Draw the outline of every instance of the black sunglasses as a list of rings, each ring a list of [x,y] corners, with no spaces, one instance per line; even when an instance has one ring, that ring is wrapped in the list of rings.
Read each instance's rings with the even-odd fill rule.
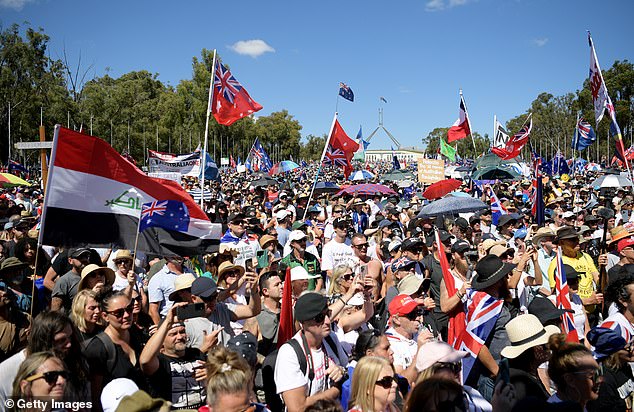
[[[449,369],[452,373],[457,374],[461,371],[462,367],[461,362],[438,362],[434,364],[434,368],[437,372],[437,370],[445,369]]]
[[[405,315],[406,318],[412,321],[417,320],[422,314],[422,312],[418,310],[415,310],[409,313],[410,314]]]
[[[111,311],[107,311],[107,313],[112,315],[116,317],[117,318],[122,318],[125,312],[132,314],[134,307],[134,301],[127,306],[125,308],[121,308]]]
[[[327,316],[330,317],[332,313],[329,309],[327,312],[323,312],[313,318],[313,319],[317,324],[321,324],[325,321],[325,317]]]
[[[343,275],[342,274],[342,279],[346,281],[350,281],[354,276],[353,274],[347,273]]]
[[[385,376],[374,383],[379,386],[380,386],[385,389],[390,389],[392,386],[393,382],[397,381],[396,377],[392,376]]]
[[[51,386],[55,384],[58,380],[59,376],[62,376],[65,380],[69,380],[69,373],[66,371],[50,371],[44,373],[32,375],[26,378],[26,381],[31,382],[42,378]]]
[[[356,245],[352,245],[353,247],[358,249],[362,248],[366,248],[370,245],[367,243],[368,242]]]

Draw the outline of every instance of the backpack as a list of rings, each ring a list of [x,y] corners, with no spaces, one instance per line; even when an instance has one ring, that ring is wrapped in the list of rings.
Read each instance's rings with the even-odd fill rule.
[[[261,368],[261,386],[264,392],[266,403],[271,411],[284,411],[284,406],[282,397],[278,394],[274,378],[276,360],[279,349],[276,349],[268,355],[265,358]],[[307,362],[306,355],[299,342],[292,338],[283,345],[290,345],[293,349],[297,357],[302,374],[306,374],[307,368]],[[332,337],[329,335],[324,338],[324,343],[328,345],[339,359],[339,353],[338,348]],[[313,376],[309,376],[309,383],[314,377],[314,373]]]

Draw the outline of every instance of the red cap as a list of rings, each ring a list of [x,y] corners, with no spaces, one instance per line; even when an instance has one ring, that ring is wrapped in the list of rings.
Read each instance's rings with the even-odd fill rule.
[[[390,315],[397,315],[401,316],[406,315],[412,312],[419,304],[408,295],[406,294],[400,294],[395,297],[391,301],[388,308]]]
[[[620,240],[617,245],[617,249],[619,253],[625,248],[634,246],[634,238],[628,237],[628,238]]]

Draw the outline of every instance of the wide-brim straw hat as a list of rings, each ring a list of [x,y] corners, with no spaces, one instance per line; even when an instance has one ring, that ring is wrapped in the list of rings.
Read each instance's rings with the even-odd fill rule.
[[[554,334],[561,333],[560,329],[556,326],[550,325],[544,327],[537,317],[531,314],[524,314],[510,320],[505,326],[511,344],[507,346],[501,351],[501,355],[507,358],[512,359],[517,357],[530,348],[548,343],[549,337]]]
[[[115,272],[111,269],[107,267],[102,267],[95,264],[90,264],[85,266],[81,273],[81,279],[78,285],[78,291],[85,289],[85,280],[87,276],[95,272],[103,272],[105,279],[105,287],[111,286],[114,282],[115,278]]]

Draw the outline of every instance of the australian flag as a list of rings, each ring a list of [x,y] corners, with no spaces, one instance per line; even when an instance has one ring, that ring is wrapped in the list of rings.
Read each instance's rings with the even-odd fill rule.
[[[497,226],[499,218],[503,215],[508,214],[508,211],[504,207],[494,192],[492,188],[490,188],[491,211],[492,213],[492,223]]]
[[[259,141],[257,137],[250,152],[251,158],[251,165],[254,169],[265,172],[269,172],[273,165],[268,155]]]
[[[345,84],[340,82],[339,87],[340,85],[339,91],[339,95],[345,99],[350,101],[353,102],[354,100],[354,94],[351,88]]]
[[[573,138],[572,144],[572,148],[575,150],[581,151],[585,149],[589,146],[596,141],[596,135],[590,124],[581,117],[580,117],[577,125],[576,134]]]
[[[139,225],[139,232],[143,232],[146,229],[152,227],[160,227],[167,230],[182,232],[187,232],[189,227],[190,217],[187,207],[183,202],[172,200],[158,200],[148,203],[144,203],[142,207]]]
[[[8,169],[9,173],[19,172],[20,173],[28,174],[28,169],[18,162],[11,160],[9,160]]]

